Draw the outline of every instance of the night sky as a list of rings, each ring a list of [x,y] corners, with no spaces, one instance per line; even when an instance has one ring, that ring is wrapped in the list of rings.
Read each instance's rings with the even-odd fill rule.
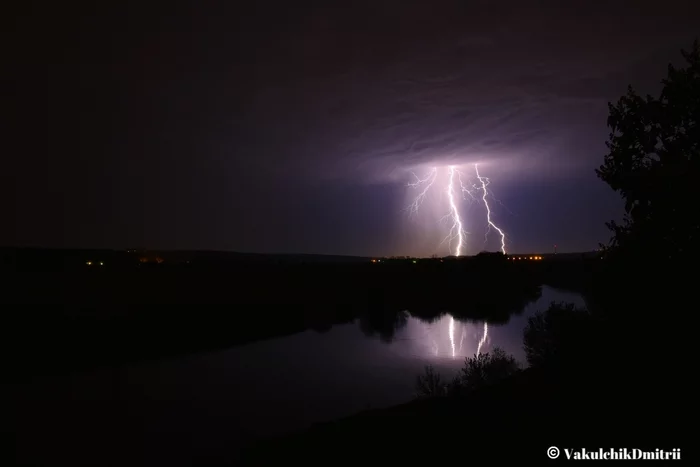
[[[103,248],[203,249],[259,252],[365,255],[413,255],[448,254],[436,223],[442,213],[438,192],[413,219],[403,210],[410,202],[412,169],[419,176],[432,166],[479,166],[498,202],[492,204],[494,218],[506,233],[509,252],[539,252],[592,250],[611,237],[603,223],[622,214],[622,201],[593,173],[605,154],[607,103],[624,93],[629,83],[641,92],[657,93],[669,62],[677,62],[699,32],[700,1],[592,1],[351,1],[315,2],[190,2],[155,3],[97,2],[91,6],[59,6],[18,17],[8,57],[11,73],[11,124],[2,162],[0,209],[5,213],[0,245]],[[495,237],[484,244],[485,222],[483,206],[465,201],[461,207],[468,235],[466,253],[498,249]]]

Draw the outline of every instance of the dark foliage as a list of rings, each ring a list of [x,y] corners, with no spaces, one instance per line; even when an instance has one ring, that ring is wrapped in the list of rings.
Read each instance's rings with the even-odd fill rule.
[[[465,359],[464,366],[456,377],[449,383],[442,380],[440,374],[436,372],[432,366],[426,366],[424,375],[418,375],[416,383],[416,398],[423,398],[441,396],[457,396],[466,395],[474,391],[499,382],[516,374],[521,370],[520,366],[513,356],[506,354],[501,348],[495,348],[492,352],[479,354]]]
[[[528,319],[528,323],[524,331],[524,348],[528,365],[532,367],[541,367],[564,370],[566,366],[575,366],[580,360],[591,356],[591,341],[594,334],[593,318],[587,310],[577,308],[571,303],[553,303],[546,310],[538,312]]]
[[[465,364],[461,371],[453,383],[456,387],[458,392],[469,392],[494,384],[511,376],[520,371],[520,366],[513,356],[507,354],[501,348],[495,347],[492,352],[479,354],[465,360]]]
[[[700,114],[700,49],[696,40],[690,52],[681,52],[687,63],[685,68],[676,68],[669,64],[667,78],[662,81],[663,89],[659,97],[639,96],[630,86],[626,95],[622,96],[615,105],[609,104],[610,114],[607,122],[611,132],[607,145],[610,151],[605,157],[604,162],[595,173],[624,198],[626,214],[622,224],[611,222],[607,224],[613,232],[610,254],[629,259],[641,254],[647,259],[679,259],[695,251],[694,245],[700,232],[700,212],[693,206],[700,193],[700,128],[698,121]]]
[[[609,151],[596,174],[614,190],[620,193],[625,202],[625,216],[621,224],[610,222],[613,237],[606,253],[605,270],[597,276],[591,294],[600,312],[608,318],[607,337],[600,342],[618,362],[610,364],[629,371],[629,385],[634,385],[648,367],[658,365],[667,368],[668,382],[653,381],[659,386],[672,387],[669,382],[683,374],[681,361],[664,359],[662,353],[650,351],[649,336],[656,335],[653,346],[657,348],[675,348],[690,340],[680,338],[674,333],[663,333],[658,331],[658,316],[661,311],[665,318],[675,321],[688,319],[687,304],[692,302],[694,287],[688,283],[697,264],[698,250],[696,245],[700,232],[700,212],[696,205],[700,192],[700,74],[700,45],[696,39],[690,51],[681,51],[686,64],[679,68],[669,65],[659,97],[640,96],[631,88],[615,105],[611,104],[608,122],[611,132],[608,144]],[[650,382],[638,382],[649,389]]]
[[[425,398],[439,396],[447,395],[447,385],[441,378],[440,374],[433,369],[432,365],[426,365],[424,375],[418,375],[416,379],[416,398]]]

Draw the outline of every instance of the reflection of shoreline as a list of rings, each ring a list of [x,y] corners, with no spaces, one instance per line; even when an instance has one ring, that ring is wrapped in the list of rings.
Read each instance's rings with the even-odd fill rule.
[[[413,356],[417,356],[437,364],[439,359],[444,362],[462,360],[491,352],[494,346],[498,346],[522,363],[526,361],[522,345],[522,336],[528,320],[536,311],[544,309],[550,302],[569,302],[581,306],[585,306],[581,295],[545,286],[540,300],[529,305],[505,324],[479,320],[471,320],[463,321],[447,312],[438,319],[424,320],[412,315],[406,337],[413,342],[411,351]],[[451,327],[455,350],[453,357],[449,332]]]

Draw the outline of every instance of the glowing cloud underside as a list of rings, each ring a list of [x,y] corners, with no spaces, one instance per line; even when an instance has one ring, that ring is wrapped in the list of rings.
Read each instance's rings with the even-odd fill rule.
[[[492,229],[498,232],[501,241],[500,250],[503,254],[507,254],[505,244],[506,236],[503,230],[494,223],[492,217],[492,211],[488,201],[489,192],[487,188],[490,182],[488,178],[480,175],[478,165],[474,163],[474,169],[478,183],[469,185],[467,176],[454,166],[447,167],[447,180],[444,190],[447,195],[447,212],[439,221],[448,224],[448,232],[440,244],[448,243],[448,250],[456,256],[461,256],[466,247],[466,237],[468,233],[464,227],[464,219],[459,210],[460,192],[462,201],[482,201],[485,207],[487,227],[484,242],[488,241],[488,235]],[[409,187],[420,190],[412,202],[406,209],[413,217],[420,209],[432,188],[438,181],[438,168],[434,167],[422,178],[413,173],[415,181],[408,184]],[[482,195],[478,198],[474,196],[474,192],[480,190]]]

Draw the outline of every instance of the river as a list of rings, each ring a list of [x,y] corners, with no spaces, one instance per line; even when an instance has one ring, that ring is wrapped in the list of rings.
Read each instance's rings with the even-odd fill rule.
[[[359,321],[334,327],[326,332],[308,331],[286,337],[262,341],[221,351],[70,374],[63,377],[40,378],[13,388],[19,428],[18,449],[26,461],[54,465],[118,465],[182,465],[207,463],[208,459],[233,459],[240,448],[254,439],[302,429],[314,423],[351,415],[364,409],[387,407],[412,400],[416,378],[429,363],[448,379],[463,365],[465,357],[500,347],[523,363],[522,334],[527,318],[553,301],[564,301],[583,306],[583,299],[579,295],[543,286],[541,297],[503,325],[488,325],[478,322],[461,323],[447,314],[430,323],[409,316],[390,341],[371,334]]]

